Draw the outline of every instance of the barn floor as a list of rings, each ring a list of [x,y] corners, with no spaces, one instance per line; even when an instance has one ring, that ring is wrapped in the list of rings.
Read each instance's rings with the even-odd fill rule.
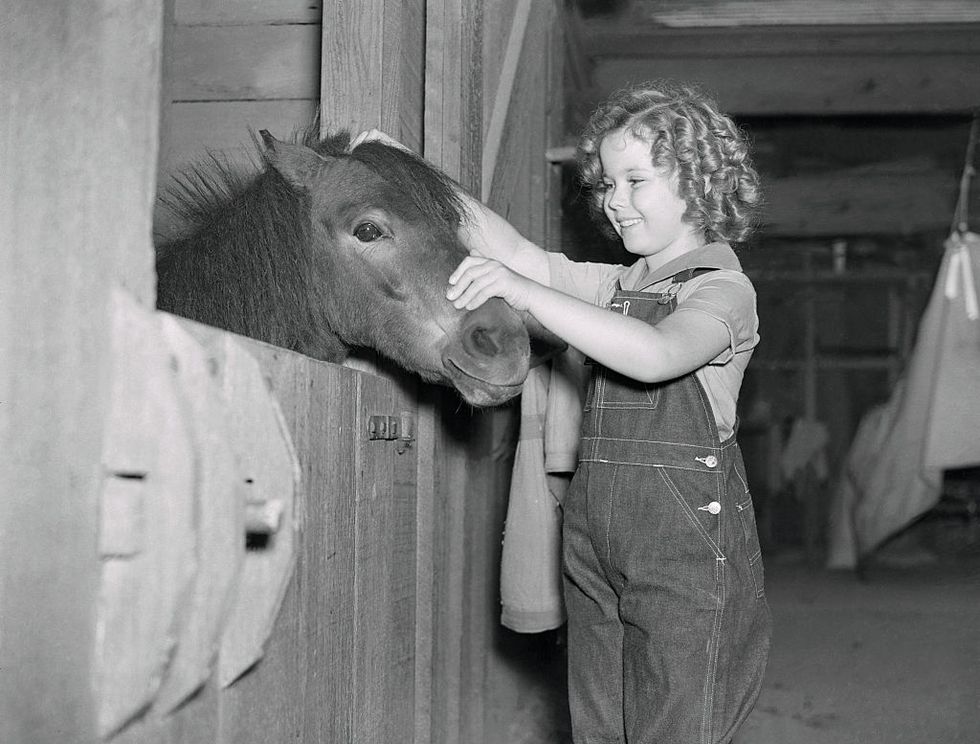
[[[789,551],[768,557],[767,584],[774,621],[773,648],[764,688],[755,710],[734,744],[974,744],[980,740],[980,525],[947,523],[924,525],[882,551],[860,576],[853,572],[834,572],[807,566],[800,555]],[[559,652],[539,658],[534,694],[525,696],[519,715],[510,719],[502,741],[515,744],[566,744],[570,741]]]

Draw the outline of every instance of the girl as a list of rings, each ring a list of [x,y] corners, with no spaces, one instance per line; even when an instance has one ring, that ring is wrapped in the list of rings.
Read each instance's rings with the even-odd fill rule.
[[[770,628],[753,507],[735,434],[737,397],[744,371],[758,340],[754,290],[730,246],[747,238],[760,200],[758,179],[741,132],[705,95],[687,86],[656,81],[621,92],[593,113],[580,143],[580,164],[596,210],[637,260],[630,267],[575,262],[531,244],[498,215],[470,199],[472,218],[461,232],[472,252],[451,276],[447,296],[458,308],[475,308],[494,295],[525,311],[590,358],[593,372],[584,418],[579,465],[564,503],[563,552],[569,652],[569,699],[574,740],[579,744],[711,744],[730,741],[758,697],[768,653]]]

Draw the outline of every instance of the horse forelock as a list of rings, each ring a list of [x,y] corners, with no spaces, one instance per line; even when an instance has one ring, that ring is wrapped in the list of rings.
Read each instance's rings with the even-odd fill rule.
[[[369,142],[359,146],[351,153],[351,157],[366,166],[389,185],[389,190],[410,201],[421,214],[424,221],[430,224],[441,224],[453,231],[457,229],[463,213],[463,206],[452,180],[446,175],[417,156],[378,142]]]

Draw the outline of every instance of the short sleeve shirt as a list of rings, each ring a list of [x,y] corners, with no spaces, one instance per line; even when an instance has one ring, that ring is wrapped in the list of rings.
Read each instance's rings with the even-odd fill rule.
[[[675,273],[691,266],[701,266],[717,269],[696,276],[682,284],[676,295],[676,312],[702,312],[724,323],[729,335],[729,346],[709,363],[695,372],[710,401],[721,442],[731,436],[734,431],[738,395],[746,367],[759,340],[755,289],[742,271],[735,254],[727,244],[715,243],[685,255],[653,276],[648,275],[645,263],[642,259],[632,266],[626,266],[572,261],[560,254],[549,254],[550,280],[553,288],[600,306],[608,306],[618,285],[625,290],[658,293],[667,290]]]

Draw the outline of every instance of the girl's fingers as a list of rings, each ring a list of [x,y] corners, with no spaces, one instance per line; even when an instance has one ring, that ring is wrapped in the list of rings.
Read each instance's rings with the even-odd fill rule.
[[[498,280],[498,266],[492,262],[473,267],[462,276],[454,289],[454,297],[448,297],[456,308],[472,310],[478,307],[492,297],[500,296]]]
[[[451,286],[456,285],[468,270],[487,264],[487,259],[477,256],[468,256],[461,262],[450,276],[448,281]]]
[[[413,153],[410,149],[384,132],[373,127],[372,129],[361,132],[352,140],[348,150],[352,151],[358,146],[367,142],[376,141],[388,146],[401,150],[407,153]]]

